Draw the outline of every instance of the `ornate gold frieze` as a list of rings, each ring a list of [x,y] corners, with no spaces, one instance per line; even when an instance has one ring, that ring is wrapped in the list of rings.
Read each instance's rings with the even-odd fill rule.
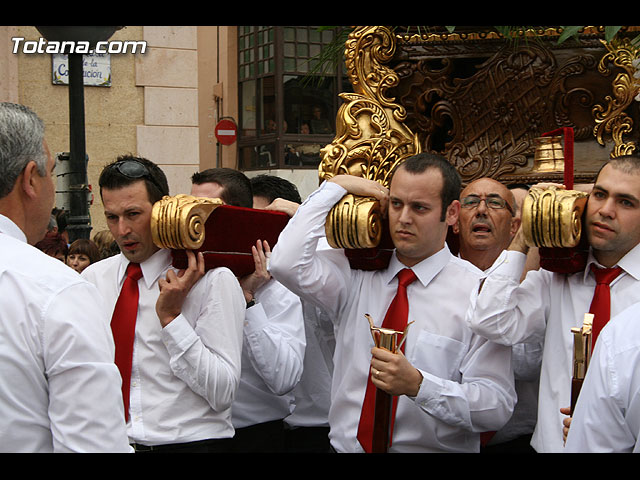
[[[409,32],[397,32],[396,35],[398,41],[408,44],[433,43],[446,43],[500,40],[505,40],[506,37],[491,27],[486,27],[482,31],[479,26],[477,30],[447,32],[449,31],[415,33]],[[529,40],[536,40],[544,38],[558,39],[565,30],[561,27],[525,27],[517,29],[513,29],[510,33],[509,39],[518,40],[522,39]],[[584,26],[578,33],[580,37],[595,36],[602,36],[605,32],[604,26]],[[635,32],[640,31],[640,27],[636,26],[626,26],[621,28],[621,32]]]
[[[632,62],[640,58],[640,48],[634,46],[628,38],[614,39],[611,43],[602,42],[608,51],[602,58],[598,66],[599,71],[604,75],[608,75],[611,69],[610,65],[621,68],[622,72],[617,74],[612,84],[613,94],[606,97],[606,106],[596,105],[593,110],[596,124],[594,128],[594,134],[598,142],[604,146],[607,139],[612,138],[614,146],[610,154],[611,158],[634,153],[638,148],[634,141],[625,141],[625,137],[633,130],[633,120],[626,111],[640,90],[640,84],[634,78],[635,69]]]

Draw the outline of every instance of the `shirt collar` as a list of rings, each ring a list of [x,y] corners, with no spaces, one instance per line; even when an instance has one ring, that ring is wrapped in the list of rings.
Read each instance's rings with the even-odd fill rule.
[[[145,284],[149,289],[167,269],[172,264],[172,257],[169,249],[161,249],[140,264],[142,271]],[[123,282],[126,274],[126,270],[130,262],[121,252],[120,255],[120,263],[118,273],[118,278]]]
[[[427,286],[430,282],[445,266],[451,260],[451,253],[448,247],[445,243],[442,249],[412,267],[412,269],[423,286]],[[395,250],[387,269],[384,273],[384,277],[387,284],[391,283],[401,269],[407,268],[403,263],[398,260]]]
[[[617,265],[621,267],[624,271],[626,273],[630,275],[636,280],[640,280],[640,244],[638,244],[628,252],[625,256],[621,258]],[[584,274],[584,278],[585,282],[590,273],[590,268],[593,263],[597,267],[602,268],[593,255],[592,249],[590,249]]]
[[[4,233],[20,241],[27,243],[27,238],[23,231],[9,218],[1,214],[0,215],[0,233]]]

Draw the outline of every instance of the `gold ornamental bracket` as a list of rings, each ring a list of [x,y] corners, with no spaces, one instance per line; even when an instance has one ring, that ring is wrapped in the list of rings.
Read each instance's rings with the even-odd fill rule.
[[[526,245],[533,247],[576,247],[580,241],[582,230],[582,218],[588,196],[585,192],[574,190],[566,190],[552,185],[547,188],[532,187],[523,201],[522,210],[522,228]]]
[[[372,248],[378,246],[382,237],[383,225],[383,213],[377,200],[371,197],[362,197],[346,194],[330,212],[325,223],[325,234],[330,245],[334,248]]]
[[[634,45],[629,38],[616,38],[610,42],[602,41],[608,52],[601,58],[597,70],[604,75],[608,75],[610,71],[610,65],[621,68],[622,72],[617,74],[613,82],[613,96],[606,96],[607,106],[597,105],[592,109],[596,124],[593,132],[599,144],[605,146],[606,140],[613,139],[614,147],[610,154],[610,158],[631,154],[638,151],[638,145],[632,141],[625,141],[625,136],[633,131],[633,121],[626,111],[640,92],[640,81],[634,77],[636,70],[634,63],[640,61],[640,47]]]
[[[162,248],[185,250],[196,250],[201,247],[205,239],[205,224],[208,218],[215,208],[224,204],[221,199],[214,199],[181,194],[174,196],[166,196],[154,204],[152,211],[151,222],[152,239],[155,245]]]
[[[341,93],[343,103],[338,112],[336,120],[336,135],[333,141],[321,150],[322,158],[318,170],[320,182],[341,174],[353,175],[376,181],[388,188],[393,171],[405,158],[420,152],[421,147],[417,136],[403,123],[406,117],[406,109],[387,95],[387,90],[398,84],[399,78],[397,73],[385,65],[393,58],[396,48],[396,38],[389,28],[382,26],[362,26],[356,28],[350,33],[345,45],[345,60],[348,76],[353,87],[354,93]],[[355,199],[352,195],[337,204],[327,218],[326,231],[329,244],[335,248],[374,248],[381,238],[378,233],[382,221],[378,201],[372,198]]]
[[[573,336],[573,365],[571,395],[571,403],[570,408],[573,413],[583,383],[587,372],[592,353],[592,327],[594,315],[590,313],[585,313],[582,327],[574,327],[570,329]]]

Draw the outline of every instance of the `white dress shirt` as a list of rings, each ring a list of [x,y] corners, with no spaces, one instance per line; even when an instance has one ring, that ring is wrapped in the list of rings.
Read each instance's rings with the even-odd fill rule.
[[[567,438],[565,451],[573,453],[640,453],[640,303],[633,305],[612,319],[600,332],[576,406]]]
[[[517,399],[513,414],[505,426],[495,433],[489,442],[487,446],[496,446],[516,439],[522,436],[531,435],[535,428],[537,417],[537,407],[539,384],[543,347],[543,341],[531,343],[519,343],[512,346],[512,363],[514,371],[515,387]],[[489,274],[494,266],[484,271]]]
[[[595,280],[589,265],[596,262],[591,254],[585,271],[568,275],[553,273],[542,269],[529,272],[523,282],[519,282],[526,258],[523,253],[505,250],[494,263],[495,267],[483,282],[479,295],[474,294],[469,314],[470,327],[477,333],[503,345],[512,345],[517,343],[544,341],[544,347],[539,391],[537,424],[531,444],[538,453],[562,452],[565,448],[562,433],[562,420],[567,417],[560,412],[560,408],[570,407],[573,346],[573,336],[570,328],[583,325],[584,313],[588,313],[595,288]],[[617,264],[626,271],[611,283],[611,315],[615,315],[634,303],[640,301],[640,246],[636,246]]]
[[[225,268],[210,269],[193,287],[185,300],[181,314],[165,327],[161,327],[155,308],[159,294],[158,279],[164,277],[171,266],[171,252],[163,248],[141,264],[143,278],[138,281],[140,299],[135,334],[130,393],[130,415],[127,427],[131,442],[147,445],[182,443],[207,439],[232,437],[234,432],[231,420],[231,406],[239,383],[242,340],[242,326],[246,305],[239,283],[231,271]],[[83,271],[82,275],[97,286],[108,305],[106,312],[110,320],[125,277],[126,268],[129,262],[124,255],[120,254],[93,264]]]
[[[240,384],[233,404],[232,415],[233,424],[236,429],[274,420],[281,420],[291,412],[293,403],[293,389],[301,378],[305,351],[305,334],[300,299],[272,278],[257,290],[254,297],[256,301],[255,305],[247,309],[244,324],[244,335]]]
[[[0,337],[0,451],[22,453],[79,452],[130,452],[123,413],[120,375],[114,363],[114,346],[102,299],[95,288],[62,262],[27,244],[25,234],[7,217],[0,215]]]
[[[294,397],[294,408],[292,413],[285,419],[285,423],[291,427],[328,427],[328,415],[330,403],[330,393],[333,368],[333,355],[335,347],[335,337],[333,331],[333,324],[328,316],[323,310],[304,300],[302,304],[305,325],[306,345],[304,363],[304,369],[300,381],[293,391]]]
[[[468,297],[483,273],[469,263],[454,257],[446,247],[412,268],[419,279],[407,287],[410,309],[408,322],[415,322],[409,328],[405,349],[406,358],[422,373],[423,379],[418,395],[414,398],[399,396],[391,452],[410,452],[447,451],[470,452],[479,451],[479,432],[499,429],[509,419],[515,400],[509,349],[474,335],[465,323]],[[342,187],[326,181],[300,207],[281,234],[272,254],[270,267],[274,277],[305,300],[312,301],[325,310],[335,323],[336,346],[329,418],[331,444],[338,452],[363,452],[356,436],[370,365],[373,340],[365,314],[369,314],[379,327],[397,290],[396,274],[404,267],[394,255],[387,269],[376,271],[352,270],[342,250],[316,251],[318,239],[324,237],[324,225],[328,211],[347,193]]]

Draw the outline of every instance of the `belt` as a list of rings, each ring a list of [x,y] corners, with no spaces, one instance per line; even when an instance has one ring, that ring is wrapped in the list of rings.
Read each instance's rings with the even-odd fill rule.
[[[190,447],[194,447],[212,444],[227,444],[230,439],[208,439],[197,441],[171,444],[151,445],[147,445],[132,443],[131,446],[136,453],[153,452],[159,452],[177,449],[187,449]]]

